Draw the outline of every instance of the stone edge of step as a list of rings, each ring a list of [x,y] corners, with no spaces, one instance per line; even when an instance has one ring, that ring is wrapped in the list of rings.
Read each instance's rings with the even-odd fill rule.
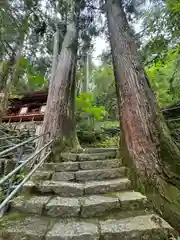
[[[127,175],[127,168],[123,166],[122,166],[118,168],[110,168],[94,169],[88,170],[68,171],[64,171],[60,172],[56,171],[55,172],[46,170],[38,171],[32,176],[30,180],[35,181],[44,180],[63,181],[85,182],[87,181],[100,180],[112,179],[124,177]]]
[[[127,178],[120,178],[116,179],[99,181],[91,181],[83,183],[57,181],[53,181],[49,180],[33,182],[34,181],[29,181],[25,183],[22,189],[22,193],[26,194],[39,192],[42,193],[52,193],[56,194],[60,196],[64,196],[68,197],[88,195],[105,193],[108,192],[121,191],[131,189],[131,181]],[[67,189],[69,191],[73,191],[73,193],[69,193],[69,195],[64,195],[67,193]]]
[[[99,153],[63,153],[61,154],[61,158],[56,159],[56,161],[59,161],[61,159],[66,162],[67,161],[77,162],[78,161],[90,161],[99,160],[108,159],[112,159],[116,158],[117,153],[114,151],[110,152],[109,150],[109,152]]]
[[[120,211],[145,209],[149,205],[146,197],[138,192],[131,191],[127,191],[123,193],[119,192],[106,195],[107,194],[101,195],[96,195],[73,198],[54,196],[55,197],[47,196],[33,196],[28,198],[25,196],[20,196],[11,201],[11,210],[17,211],[37,214],[42,215],[48,215],[54,217],[58,217],[62,216],[62,218],[67,217],[96,217],[108,214],[111,211],[117,209]],[[126,198],[122,199],[122,194],[126,194]],[[97,206],[99,210],[101,211],[97,210]],[[72,213],[70,212],[72,209]],[[47,213],[51,213],[51,215]]]
[[[121,220],[117,220],[93,221],[72,221],[74,220],[66,221],[58,220],[52,221],[51,219],[35,217],[25,217],[20,221],[13,222],[9,222],[9,226],[6,224],[5,228],[1,228],[0,232],[0,236],[2,240],[6,240],[8,235],[9,239],[22,239],[28,235],[29,237],[33,237],[33,239],[37,239],[42,238],[48,240],[55,239],[55,237],[62,237],[59,239],[65,239],[69,236],[77,237],[81,235],[82,239],[97,239],[97,240],[101,237],[106,240],[111,239],[114,237],[128,237],[129,240],[132,237],[137,237],[135,239],[139,240],[139,237],[147,235],[148,239],[152,239],[154,233],[154,238],[158,233],[162,236],[166,237],[171,234],[176,234],[176,231],[166,222],[161,218],[153,213],[149,215],[144,215],[138,216],[131,218],[125,218]],[[160,225],[154,220],[159,218]]]
[[[102,169],[106,169],[108,165],[111,168],[117,168],[123,166],[122,163],[121,159],[114,158],[114,159],[97,160],[91,161],[73,162],[72,161],[64,162],[56,163],[58,162],[45,163],[40,170],[45,171],[55,171],[60,172],[69,171],[88,170],[95,170],[100,168],[101,165]]]

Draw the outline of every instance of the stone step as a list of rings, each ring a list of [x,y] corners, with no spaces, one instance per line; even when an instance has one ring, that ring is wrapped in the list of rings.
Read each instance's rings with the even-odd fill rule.
[[[127,190],[131,188],[131,183],[129,179],[127,178],[122,178],[120,179],[111,180],[105,181],[97,181],[87,182],[85,185],[84,190],[86,195],[98,194],[103,193],[101,194],[109,192],[122,191]]]
[[[73,162],[69,161],[71,162],[67,162],[53,163],[54,162],[50,163],[45,163],[42,167],[41,169],[43,170],[47,170],[58,171],[58,172],[63,171],[61,172],[68,171],[75,171],[79,170],[79,162]]]
[[[54,173],[47,171],[39,171],[35,172],[31,178],[31,180],[50,180],[52,179],[54,181],[72,181],[81,182],[97,180],[113,179],[118,178],[125,177],[126,175],[126,167],[119,167],[121,168],[104,169],[88,170],[84,170],[73,172],[54,172]]]
[[[97,222],[91,222],[83,221],[77,222],[79,221],[61,222],[62,221],[58,222],[57,222],[47,234],[45,237],[45,240],[99,240],[100,238],[100,233],[99,231]]]
[[[96,153],[82,153],[78,154],[74,153],[62,153],[61,155],[61,159],[66,162],[66,161],[70,161],[74,162],[79,161],[89,161],[98,160],[111,159],[116,158],[116,154],[117,155],[115,151],[108,151],[110,152]]]
[[[170,239],[171,236],[176,234],[169,224],[155,214],[139,216],[131,218],[126,218],[122,220],[108,220],[99,222],[91,220],[87,221],[67,220],[62,221],[62,218],[61,220],[43,217],[31,216],[23,216],[19,213],[6,219],[6,223],[1,225],[0,232],[0,240],[23,240],[21,239],[29,240],[72,240],[97,240],[101,239],[106,240],[118,240],[122,239],[129,240],[138,240],[142,239],[151,240]]]
[[[9,213],[7,217],[3,217],[1,224],[0,231],[0,240],[45,240],[44,236],[45,236],[49,228],[50,231],[54,224],[51,225],[51,219],[48,219],[43,217],[27,216],[21,213]]]
[[[118,178],[125,177],[126,173],[126,168],[124,167],[120,167],[122,168],[106,169],[88,170],[83,170],[75,172],[55,172],[52,176],[52,180],[57,181],[72,181],[83,182],[97,180],[113,179]]]
[[[54,181],[75,181],[75,179],[76,173],[74,172],[55,172],[54,174],[53,172],[52,179]]]
[[[117,154],[118,148],[86,148],[82,150],[84,151],[82,152],[87,153],[97,153],[112,152],[116,152]]]
[[[76,181],[83,182],[97,180],[95,181],[99,180],[112,179],[118,178],[125,177],[126,173],[126,167],[119,167],[121,168],[105,169],[89,170],[85,170],[79,171],[75,173],[75,177]]]
[[[60,196],[67,197],[83,196],[84,192],[84,184],[80,183],[67,182],[59,181],[55,181],[49,180],[51,181],[41,181],[35,182],[29,181],[24,184],[22,191],[24,193],[32,193],[51,194],[55,194]]]
[[[150,240],[171,239],[169,238],[173,235],[170,234],[175,234],[175,232],[170,225],[161,218],[158,216],[154,214],[150,215],[137,216],[132,218],[128,218],[121,220],[114,220],[100,221],[100,226],[101,238],[104,240],[117,240],[121,239],[134,240],[138,240],[143,239]]]
[[[34,182],[30,181],[26,182],[24,186],[22,191],[25,193],[31,193],[36,192],[56,194],[56,195],[68,197],[80,196],[94,194],[105,193],[109,192],[122,191],[130,189],[131,185],[131,183],[129,179],[125,178],[120,178],[120,179],[101,181],[94,181],[83,183],[66,182],[58,181],[42,181]]]
[[[71,220],[70,222],[68,221],[56,220],[51,218],[31,216],[24,216],[18,213],[17,212],[16,217],[9,216],[6,221],[8,222],[0,228],[0,239],[3,240],[51,240],[99,240],[100,235],[97,223],[90,222],[84,221],[79,221],[81,222]]]
[[[84,197],[80,198],[81,207],[81,211],[80,216],[85,218],[103,216],[116,211],[121,211],[132,210],[143,209],[146,207],[147,203],[147,198],[141,194],[136,192],[126,192],[129,193],[129,200],[127,196],[127,198],[121,199],[121,193],[117,193],[117,196],[109,194],[109,196],[101,195],[93,195],[88,197]]]
[[[30,179],[31,180],[36,181],[43,180],[41,181],[46,180],[51,180],[52,179],[53,171],[47,171],[37,170]]]
[[[104,160],[88,161],[80,162],[79,165],[80,169],[83,170],[90,170],[111,168],[117,168],[123,165],[122,164],[122,163],[120,159],[106,159]]]
[[[116,158],[116,152],[114,151],[111,152],[109,151],[110,152],[98,153],[85,154],[83,153],[78,155],[78,160],[81,161],[88,161],[99,160],[112,159]]]
[[[76,171],[80,169],[83,170],[91,170],[109,168],[117,168],[121,166],[122,164],[120,159],[106,159],[104,160],[87,161],[79,162],[71,162],[53,163],[46,163],[42,168],[42,170],[56,171],[59,172]]]
[[[124,193],[118,192],[108,196],[104,195],[95,195],[87,197],[71,198],[67,198],[55,196],[56,197],[44,196],[35,196],[28,199],[24,196],[20,196],[14,199],[11,203],[11,209],[17,211],[34,214],[45,215],[53,217],[59,217],[63,218],[72,217],[80,217],[84,218],[91,217],[96,217],[106,215],[113,211],[124,211],[141,209],[145,208],[147,204],[147,200],[145,196],[144,196],[138,192],[129,191]]]

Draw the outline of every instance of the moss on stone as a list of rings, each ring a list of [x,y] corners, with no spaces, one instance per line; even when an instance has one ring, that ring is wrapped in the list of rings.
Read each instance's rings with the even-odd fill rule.
[[[4,217],[0,219],[0,230],[4,230],[8,228],[9,227],[13,226],[13,225],[17,223],[15,222],[23,222],[24,218],[25,220],[26,215],[23,213],[15,212],[12,212],[8,213],[8,215],[2,216]]]

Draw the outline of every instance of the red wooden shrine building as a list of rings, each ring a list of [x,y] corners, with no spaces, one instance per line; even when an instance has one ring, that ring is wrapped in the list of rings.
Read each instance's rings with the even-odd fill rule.
[[[8,110],[2,119],[3,122],[17,122],[38,121],[43,121],[45,109],[46,109],[46,105],[48,93],[48,89],[46,89],[46,90],[33,92],[25,95],[21,98],[14,98],[9,100],[9,105]],[[180,115],[180,103],[178,104],[170,107],[166,109],[162,109],[163,114],[166,119],[171,118],[175,118]]]
[[[4,116],[2,120],[4,122],[16,122],[35,121],[42,121],[43,119],[46,106],[47,97],[48,93],[48,90],[43,90],[45,91],[41,91],[30,93],[25,95],[21,98],[14,98],[9,100],[9,105],[8,110]]]

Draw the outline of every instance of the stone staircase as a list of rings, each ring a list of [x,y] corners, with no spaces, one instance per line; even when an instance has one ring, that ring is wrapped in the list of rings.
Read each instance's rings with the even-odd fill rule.
[[[33,175],[32,179],[25,184],[20,196],[11,201],[9,213],[0,220],[0,240],[70,240],[141,240],[163,240],[170,239],[171,234],[176,233],[168,223],[152,212],[145,196],[138,192],[132,190],[130,181],[127,177],[127,170],[116,157],[116,149],[94,149],[89,153],[83,153],[79,154],[67,153],[62,154],[62,160],[58,163],[47,163],[37,172]]]

